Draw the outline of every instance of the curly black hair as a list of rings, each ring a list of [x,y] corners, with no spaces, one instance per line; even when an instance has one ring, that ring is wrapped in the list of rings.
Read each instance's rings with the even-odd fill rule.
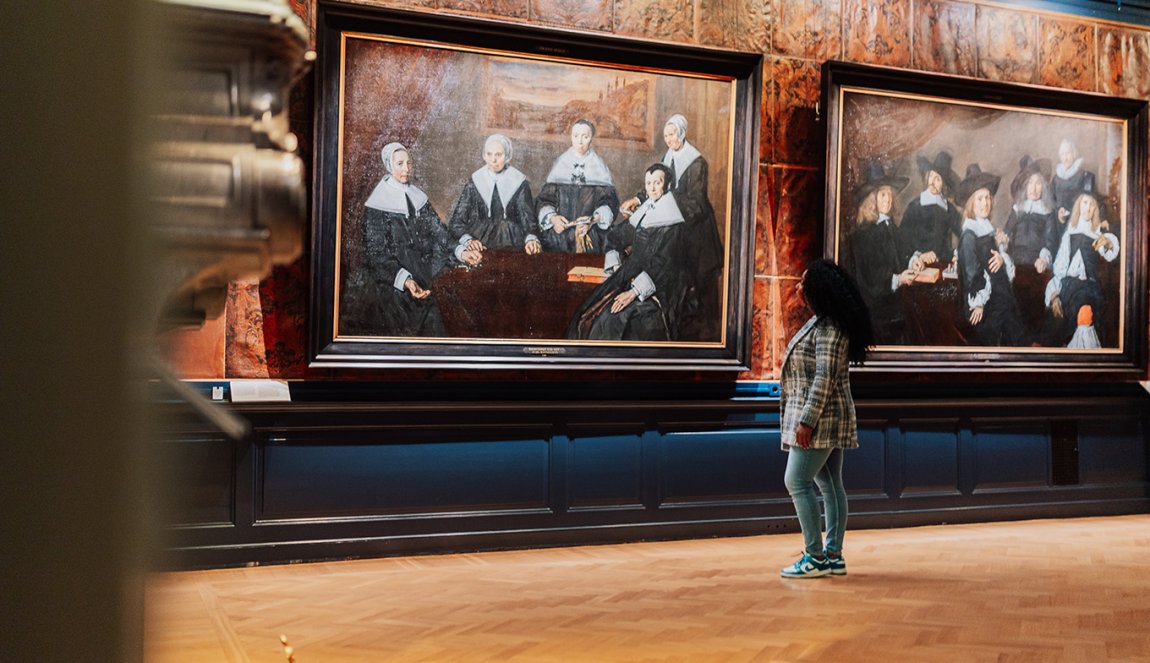
[[[831,260],[821,259],[809,263],[803,282],[803,294],[808,305],[817,316],[830,318],[848,337],[848,358],[852,364],[861,365],[865,361],[869,348],[874,345],[874,337],[869,310],[854,280],[848,272]]]

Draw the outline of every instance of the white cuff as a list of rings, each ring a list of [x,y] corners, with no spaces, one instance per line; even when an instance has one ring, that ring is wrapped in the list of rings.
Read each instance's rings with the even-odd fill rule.
[[[556,212],[555,208],[549,205],[540,208],[538,215],[538,219],[540,227],[545,230],[551,229],[552,225],[550,219]]]
[[[610,250],[605,254],[604,261],[604,271],[609,274],[618,269],[621,264],[621,260],[619,252],[615,250]]]
[[[473,239],[473,236],[468,233],[466,233],[460,237],[458,244],[462,245],[466,245],[470,241]]]
[[[458,244],[454,250],[454,254],[457,260],[461,263],[463,263],[463,252],[466,251],[466,246],[463,244]]]
[[[893,274],[891,278],[891,282],[890,287],[891,292],[895,292],[899,286],[899,282],[900,274]]]
[[[528,234],[525,239],[525,245],[533,241],[540,242],[539,238],[533,234]]]
[[[404,285],[407,279],[412,277],[411,273],[404,268],[400,268],[393,282],[393,287],[397,290],[402,291],[406,289]]]
[[[649,297],[655,293],[656,289],[654,282],[645,271],[637,275],[631,282],[632,289],[636,291],[639,301],[644,301]]]
[[[988,301],[991,294],[991,278],[989,273],[984,270],[985,286],[978,292],[968,296],[968,305],[970,309],[984,307]]]
[[[1118,256],[1119,250],[1118,238],[1114,235],[1110,233],[1105,233],[1101,236],[1107,237],[1111,242],[1111,248],[1108,250],[1104,250],[1099,252],[1102,257],[1108,262],[1111,262]]]
[[[608,229],[613,221],[613,217],[612,212],[609,206],[604,205],[595,210],[595,214],[599,214],[598,226],[602,229]]]

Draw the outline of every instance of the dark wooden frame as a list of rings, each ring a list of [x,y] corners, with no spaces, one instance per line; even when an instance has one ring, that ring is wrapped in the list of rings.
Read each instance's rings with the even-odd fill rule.
[[[313,206],[311,363],[312,367],[501,369],[542,368],[739,371],[749,367],[750,316],[753,273],[754,218],[756,202],[759,109],[761,88],[762,55],[635,41],[608,36],[478,19],[320,2],[317,11],[316,141]],[[730,213],[723,339],[715,343],[651,343],[629,344],[516,339],[343,339],[337,333],[337,232],[341,214],[338,182],[341,129],[340,91],[342,34],[363,34],[481,52],[588,63],[624,71],[652,72],[728,80],[733,95],[728,197]]]
[[[1123,238],[1120,257],[1127,280],[1120,300],[1124,313],[1118,333],[1121,341],[1117,349],[1075,351],[1064,348],[1010,348],[993,346],[877,346],[863,371],[911,373],[921,379],[953,379],[956,372],[972,378],[989,373],[1004,374],[1004,379],[1022,379],[1039,373],[1046,378],[1106,380],[1143,378],[1147,371],[1146,247],[1148,106],[1145,100],[1119,98],[1026,85],[1003,83],[841,62],[825,62],[822,71],[822,103],[827,140],[824,225],[824,256],[839,259],[847,224],[854,224],[852,197],[846,179],[858,180],[861,167],[848,176],[843,146],[850,137],[844,133],[861,126],[856,118],[844,117],[844,98],[849,94],[894,96],[932,103],[981,106],[1020,112],[1119,122],[1123,128],[1125,175],[1120,181],[1125,190],[1121,213]],[[887,164],[910,162],[899,173],[917,186],[921,181],[914,165],[915,153],[876,155]],[[1001,172],[1000,197],[1018,171]],[[954,164],[961,179],[966,161]],[[1057,157],[1047,153],[1035,157]],[[928,145],[916,150],[929,151]]]

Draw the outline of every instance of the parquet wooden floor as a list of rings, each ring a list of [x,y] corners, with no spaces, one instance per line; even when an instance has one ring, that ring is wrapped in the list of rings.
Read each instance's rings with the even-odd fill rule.
[[[147,663],[284,663],[279,634],[287,634],[297,663],[431,662],[651,662],[882,661],[947,662],[1150,661],[1150,515],[1139,515],[847,532],[848,576],[802,580],[780,579],[778,569],[794,560],[802,544],[798,534],[388,559],[161,574],[149,580],[146,649]]]

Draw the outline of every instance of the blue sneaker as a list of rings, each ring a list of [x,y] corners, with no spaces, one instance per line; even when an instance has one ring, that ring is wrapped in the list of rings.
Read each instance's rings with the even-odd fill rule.
[[[830,572],[833,575],[837,575],[841,576],[847,574],[845,559],[843,556],[833,557],[829,555],[824,555],[829,566]]]
[[[792,565],[785,568],[780,571],[780,576],[788,578],[809,578],[825,576],[831,573],[830,563],[826,559],[820,560],[815,559],[811,555],[804,553],[802,557]]]

